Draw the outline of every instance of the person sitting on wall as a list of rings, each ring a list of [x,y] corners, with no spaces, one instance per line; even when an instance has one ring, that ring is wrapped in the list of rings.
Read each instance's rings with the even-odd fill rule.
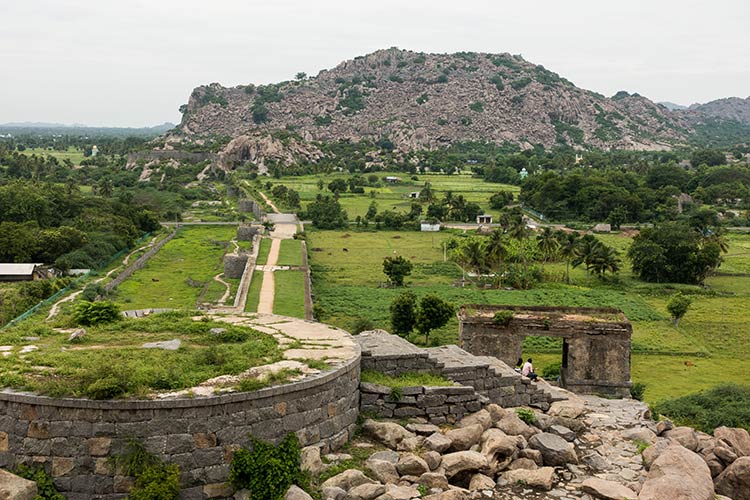
[[[516,372],[521,373],[523,364],[524,364],[523,360],[520,356],[517,361],[516,365],[514,369]]]
[[[521,371],[522,375],[532,380],[537,380],[538,376],[534,371],[532,362],[532,358],[528,358]]]

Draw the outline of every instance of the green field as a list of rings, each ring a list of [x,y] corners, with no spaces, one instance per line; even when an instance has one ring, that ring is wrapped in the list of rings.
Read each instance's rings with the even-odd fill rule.
[[[290,271],[278,271],[274,272],[275,284],[275,291],[273,311],[276,314],[295,317],[304,319],[304,280],[305,274],[301,271]]]
[[[262,238],[260,241],[258,256],[256,261],[256,265],[264,265],[267,263],[268,257],[270,251],[271,243],[271,239],[267,238]]]
[[[252,279],[248,291],[245,309],[246,312],[257,312],[259,301],[260,292],[262,285],[264,272],[255,270],[253,273]]]
[[[277,265],[282,266],[302,266],[302,243],[300,240],[286,239],[280,241],[279,259],[278,257]]]
[[[118,287],[115,299],[125,309],[158,308],[195,308],[197,300],[203,288],[202,284],[212,282],[215,275],[223,271],[222,257],[226,249],[226,245],[236,232],[235,226],[194,226],[181,229],[177,236],[169,242],[140,270]],[[188,284],[189,279],[195,286]]]
[[[402,179],[399,184],[387,184],[383,182],[383,187],[364,186],[365,194],[342,193],[339,199],[342,206],[347,212],[349,219],[365,215],[372,201],[376,201],[378,211],[393,210],[409,212],[413,199],[409,198],[409,193],[420,191],[426,182],[430,183],[437,199],[442,199],[446,192],[450,191],[455,195],[463,195],[467,201],[477,203],[487,213],[498,215],[499,211],[490,208],[488,199],[491,195],[499,191],[512,191],[517,195],[520,190],[517,186],[485,182],[483,179],[474,177],[468,174],[457,175],[425,174],[415,175],[419,180],[413,181],[410,174],[378,172],[378,177],[396,176]],[[336,178],[350,179],[350,175],[342,173],[334,173],[322,177],[318,175],[311,175],[268,180],[273,184],[282,184],[299,192],[303,208],[319,194],[332,194],[325,188],[321,191],[318,187],[318,180],[323,179],[326,185]],[[268,197],[272,193],[264,188],[264,192]]]
[[[386,280],[382,270],[382,258],[398,254],[410,259],[414,265],[413,273],[406,279],[407,287],[419,297],[432,292],[455,304],[478,303],[525,305],[608,306],[622,309],[633,324],[633,379],[647,384],[646,398],[652,401],[669,396],[685,394],[721,381],[748,382],[742,366],[747,367],[750,354],[750,335],[744,327],[750,302],[750,276],[723,275],[726,269],[739,269],[750,263],[745,247],[750,247],[750,235],[732,235],[730,252],[718,275],[708,279],[706,288],[685,285],[649,284],[634,279],[626,261],[617,282],[604,283],[590,276],[582,269],[571,270],[571,285],[563,284],[564,263],[547,264],[546,273],[552,279],[529,290],[502,290],[452,286],[461,279],[461,270],[452,262],[443,262],[441,243],[450,233],[310,231],[307,235],[316,304],[322,320],[343,328],[350,328],[359,317],[372,320],[377,328],[389,329],[389,304],[403,290],[380,287]],[[690,294],[695,302],[677,329],[672,325],[665,307],[667,299],[678,289]],[[440,344],[457,342],[457,319],[430,335],[432,341]],[[614,234],[602,236],[604,242],[622,250],[628,247],[631,238]],[[561,356],[550,351],[540,355],[541,366]],[[555,347],[538,340],[527,344],[527,350]],[[414,334],[410,340],[417,343],[423,340]],[[688,360],[696,366],[685,366]]]
[[[66,159],[70,160],[75,165],[79,165],[84,158],[83,151],[74,147],[70,147],[65,151],[61,151],[45,148],[28,148],[21,153],[27,155],[48,156],[52,156],[56,158],[61,162]]]

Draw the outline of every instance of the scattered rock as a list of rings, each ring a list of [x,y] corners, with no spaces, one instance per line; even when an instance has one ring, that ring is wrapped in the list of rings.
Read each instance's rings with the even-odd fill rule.
[[[315,446],[310,446],[302,449],[300,455],[300,466],[301,470],[309,472],[314,475],[319,475],[326,467],[324,463],[321,461],[320,448]]]
[[[672,440],[677,442],[690,451],[696,451],[698,447],[698,439],[695,430],[689,427],[682,426],[680,427],[676,427],[671,430],[665,432],[664,436]]]
[[[413,433],[420,435],[428,436],[435,433],[440,431],[439,427],[435,425],[431,424],[421,423],[409,423],[406,427],[407,430]]]
[[[369,419],[364,422],[363,428],[364,432],[391,449],[396,449],[403,440],[416,437],[416,435],[408,431],[401,426],[397,424],[389,422],[378,422]]]
[[[490,490],[494,489],[495,485],[495,482],[492,478],[480,473],[472,475],[469,484],[469,491],[485,490],[489,489]]]
[[[548,428],[547,432],[557,435],[569,442],[573,442],[576,438],[576,433],[570,429],[566,427],[559,425],[552,425]]]
[[[490,460],[500,457],[504,458],[510,456],[517,451],[518,438],[509,436],[499,429],[489,429],[481,436],[482,445],[481,452]]]
[[[568,442],[556,435],[548,433],[541,433],[533,436],[529,441],[529,446],[540,451],[543,457],[544,465],[563,466],[568,463],[578,464],[578,459],[573,444]]]
[[[324,500],[342,500],[346,497],[347,493],[346,491],[340,488],[336,487],[328,487],[322,489],[323,497]]]
[[[645,427],[635,427],[637,428],[626,429],[621,432],[621,436],[625,439],[633,441],[641,441],[649,443],[654,443],[656,440],[656,433]]]
[[[524,449],[520,450],[519,455],[520,458],[525,458],[533,460],[538,466],[543,466],[543,458],[541,452],[538,450],[527,448]]]
[[[441,462],[442,456],[438,453],[434,451],[427,451],[421,455],[427,464],[430,470],[434,470],[438,468]]]
[[[721,445],[717,445],[713,450],[713,454],[725,464],[728,465],[736,461],[738,457],[736,453],[731,448]]]
[[[209,332],[212,335],[218,335],[226,332],[227,331],[226,328],[219,327],[215,327],[210,329]]]
[[[450,478],[461,472],[468,471],[478,471],[488,467],[488,460],[483,454],[473,451],[460,451],[458,452],[450,453],[443,456],[441,464],[442,469],[444,469],[446,477]]]
[[[430,471],[430,468],[425,460],[424,460],[418,456],[411,453],[403,454],[396,465],[396,469],[400,475],[409,475],[420,476],[425,473]]]
[[[747,430],[738,428],[731,428],[723,426],[715,429],[714,435],[717,439],[722,440],[729,444],[738,457],[746,456],[750,456],[750,434]]]
[[[371,457],[366,461],[365,465],[375,479],[385,484],[398,482],[399,476],[395,465],[389,461],[374,459]]]
[[[414,498],[419,498],[421,495],[417,488],[413,487],[405,486],[398,486],[390,484],[386,486],[386,494],[393,500],[410,500]]]
[[[639,494],[639,500],[663,500],[667,499],[694,500],[713,500],[714,492],[713,484],[709,468],[700,456],[684,447],[679,445],[673,444],[663,451],[651,466],[648,476]]]
[[[598,478],[589,478],[584,480],[581,486],[582,491],[590,494],[597,498],[607,500],[637,500],[637,494],[627,487],[619,483]]]
[[[433,472],[428,472],[419,477],[419,484],[424,486],[428,488],[437,488],[441,489],[446,490],[450,487],[448,481],[448,480],[444,474]]]
[[[750,500],[750,456],[744,456],[737,459],[716,478],[716,492],[722,495],[728,496],[734,500]]]
[[[171,351],[174,351],[179,349],[181,345],[181,339],[173,339],[173,340],[157,342],[146,343],[142,344],[143,348],[155,349],[159,349]]]
[[[522,469],[510,470],[503,473],[503,478],[511,484],[519,484],[548,491],[552,489],[554,480],[554,467],[543,467],[538,469],[532,470]]]
[[[520,419],[515,412],[507,412],[503,418],[494,425],[496,427],[509,435],[514,436],[523,435],[527,440],[537,432]]]
[[[483,431],[488,429],[493,426],[493,421],[490,414],[488,410],[484,409],[469,415],[465,417],[457,423],[457,428],[466,427],[477,424],[482,425]]]
[[[33,500],[37,494],[37,486],[35,482],[22,478],[4,470],[0,469],[0,499],[17,500]]]
[[[337,487],[347,491],[357,486],[364,484],[371,484],[376,482],[364,475],[362,471],[354,469],[349,469],[326,480],[320,487],[324,489],[328,487]]]
[[[389,450],[382,451],[376,452],[369,456],[369,460],[382,460],[388,462],[395,465],[399,460],[400,456],[396,451]]]
[[[313,500],[311,496],[303,490],[296,485],[292,485],[287,492],[283,500]]]
[[[646,469],[649,470],[654,461],[658,458],[660,454],[668,448],[670,444],[670,440],[659,438],[657,442],[649,446],[643,450],[641,454],[643,463]]]
[[[582,415],[585,409],[583,402],[576,398],[572,398],[565,401],[557,401],[552,403],[547,413],[551,416],[558,416],[566,418],[575,419]]]
[[[665,419],[658,422],[657,421],[656,428],[656,434],[660,436],[665,432],[673,429],[674,427],[672,421],[668,419]]]
[[[428,450],[431,450],[440,453],[444,452],[450,448],[452,441],[442,433],[435,433],[428,437],[427,437],[423,443],[423,447]]]
[[[484,430],[481,424],[473,424],[471,425],[451,430],[445,433],[445,437],[451,440],[451,445],[449,449],[452,451],[460,451],[467,450],[476,444],[478,444],[483,434]]]
[[[490,415],[493,424],[499,422],[509,411],[505,409],[496,404],[492,403],[492,404],[487,405],[485,409],[487,410]]]
[[[381,484],[363,484],[351,489],[348,493],[347,498],[359,500],[373,500],[386,492],[386,487]]]
[[[75,341],[82,339],[86,334],[86,330],[82,328],[73,331],[70,335],[68,339],[68,341],[72,342]]]
[[[539,468],[537,464],[534,460],[527,458],[518,458],[513,460],[508,467],[509,470],[523,469],[532,470]]]

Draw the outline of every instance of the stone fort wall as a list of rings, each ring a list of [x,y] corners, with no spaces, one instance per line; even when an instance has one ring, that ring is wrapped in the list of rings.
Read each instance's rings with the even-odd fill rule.
[[[55,484],[70,500],[122,498],[131,484],[130,478],[119,476],[110,468],[107,457],[122,452],[129,438],[144,442],[147,449],[167,461],[180,465],[182,489],[180,498],[197,499],[230,496],[231,490],[226,483],[233,451],[247,443],[250,434],[264,440],[278,441],[289,432],[296,432],[303,446],[319,445],[325,452],[342,446],[353,434],[359,409],[359,373],[360,359],[358,355],[333,370],[312,376],[298,382],[251,392],[192,399],[97,401],[82,399],[60,399],[9,392],[0,392],[0,468],[12,469],[19,463],[42,465],[53,475]]]

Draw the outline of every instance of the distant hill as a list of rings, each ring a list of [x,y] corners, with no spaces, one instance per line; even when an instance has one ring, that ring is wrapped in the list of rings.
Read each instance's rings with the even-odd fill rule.
[[[700,115],[719,119],[735,121],[744,124],[750,125],[750,97],[744,99],[736,97],[729,97],[708,102],[704,104],[694,104],[687,109],[693,115],[700,116]]]
[[[52,134],[85,135],[126,136],[130,135],[137,136],[154,136],[162,134],[174,128],[176,125],[172,123],[166,122],[162,124],[150,127],[94,127],[78,124],[65,124],[41,122],[16,122],[0,124],[0,132],[15,134],[36,134],[45,135]]]
[[[275,131],[291,131],[303,142],[341,140],[389,140],[400,150],[431,149],[462,141],[486,141],[499,144],[514,143],[528,148],[538,144],[548,147],[564,144],[580,147],[635,149],[667,149],[685,141],[690,131],[687,123],[661,106],[639,95],[620,92],[611,98],[580,88],[554,72],[514,55],[465,52],[452,54],[427,54],[392,48],[379,51],[344,62],[313,77],[271,85],[226,88],[217,83],[198,87],[191,94],[178,129],[180,137],[192,140],[208,136],[265,136]]]
[[[671,111],[682,110],[686,109],[689,107],[687,106],[677,104],[667,101],[663,101],[658,103],[666,108]]]

